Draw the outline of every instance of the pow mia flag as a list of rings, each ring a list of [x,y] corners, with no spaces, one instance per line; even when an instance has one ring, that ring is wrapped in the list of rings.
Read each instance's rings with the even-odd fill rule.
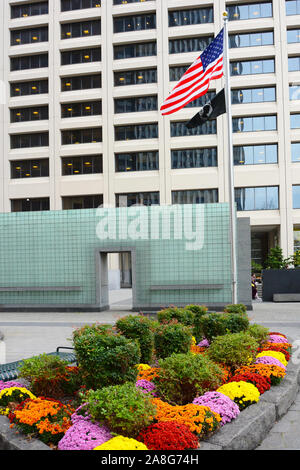
[[[186,125],[187,128],[193,128],[199,126],[203,124],[207,121],[211,120],[225,113],[226,112],[225,93],[223,88],[212,100],[207,102],[199,111]]]

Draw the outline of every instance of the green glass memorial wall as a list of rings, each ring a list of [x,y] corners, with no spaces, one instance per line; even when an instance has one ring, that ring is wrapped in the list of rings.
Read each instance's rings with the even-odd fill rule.
[[[34,212],[0,213],[0,311],[7,311],[100,311],[108,308],[108,252],[130,252],[132,261],[133,311],[156,311],[165,306],[172,305],[180,306],[195,303],[216,309],[231,303],[231,268],[229,221],[229,207],[226,203],[175,206],[125,207],[117,208]],[[238,300],[251,308],[250,273],[250,227],[248,218],[237,219],[238,279]]]

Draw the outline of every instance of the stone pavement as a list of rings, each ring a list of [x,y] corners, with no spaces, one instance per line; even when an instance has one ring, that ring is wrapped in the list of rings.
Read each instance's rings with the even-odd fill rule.
[[[102,312],[49,313],[45,312],[26,313],[0,312],[0,331],[5,335],[6,357],[6,363],[40,354],[55,351],[57,346],[71,346],[72,333],[74,329],[86,324],[97,323],[103,323],[114,324],[117,319],[130,313],[131,297],[131,290],[111,291],[111,310]],[[300,303],[271,303],[254,302],[253,311],[249,311],[249,318],[252,323],[259,323],[274,331],[278,331],[287,335],[293,343],[298,340],[300,345]],[[283,418],[275,424],[257,450],[300,450],[300,392],[295,401]]]

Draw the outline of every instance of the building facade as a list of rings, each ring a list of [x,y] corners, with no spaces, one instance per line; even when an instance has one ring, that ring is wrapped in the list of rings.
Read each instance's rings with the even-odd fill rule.
[[[228,202],[228,167],[226,115],[199,128],[188,130],[185,124],[206,100],[224,87],[223,79],[212,82],[209,94],[172,115],[163,118],[158,108],[187,68],[223,27],[222,12],[227,9],[229,15],[230,67],[231,72],[235,189],[238,217],[250,217],[252,237],[252,259],[261,264],[270,246],[280,244],[286,257],[300,247],[300,0],[205,0],[48,0],[32,1],[4,0],[0,11],[1,29],[1,60],[0,70],[1,90],[0,212],[93,208],[103,204],[110,207],[129,206],[136,203],[169,205],[174,204]]]

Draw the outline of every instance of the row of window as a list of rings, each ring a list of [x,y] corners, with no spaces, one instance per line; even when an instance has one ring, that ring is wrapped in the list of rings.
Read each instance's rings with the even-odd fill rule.
[[[267,186],[265,187],[251,187],[235,188],[235,200],[238,211],[279,210],[279,186]],[[172,204],[199,204],[218,203],[218,189],[214,188],[212,189],[186,190],[172,191]],[[143,205],[148,206],[160,204],[159,192],[142,192],[138,193],[134,193],[116,194],[116,207],[129,207],[135,205]],[[63,210],[97,208],[103,204],[103,194],[95,195],[62,197],[62,206]],[[15,199],[11,200],[11,208],[12,212],[28,211],[44,211],[50,209],[50,203],[49,198],[29,198],[25,199]],[[300,185],[294,185],[292,189],[293,191],[293,209],[300,209]]]
[[[207,148],[192,148],[171,150],[171,168],[176,169],[199,168],[218,167],[218,162],[217,147],[209,147]],[[278,163],[278,144],[264,144],[262,145],[241,145],[233,147],[234,161],[234,166],[249,165],[274,164]],[[158,151],[140,151],[142,152],[115,153],[115,164],[116,172],[151,171],[159,169],[159,155]],[[102,173],[102,155],[87,155],[89,156],[67,157],[62,157],[62,175],[69,175]],[[36,177],[49,176],[49,159],[41,159],[39,160],[20,160],[11,162],[11,178],[17,178]],[[300,142],[292,142],[291,146],[292,162],[300,162]]]
[[[272,2],[264,2],[262,3],[253,3],[242,5],[239,4],[226,6],[230,21],[272,17],[273,13],[272,6]],[[174,11],[169,11],[169,26],[185,25],[207,23],[213,23],[213,7],[202,8]],[[38,15],[49,14],[48,1],[40,1],[40,2],[17,5],[11,5],[11,18],[18,18]],[[101,7],[101,0],[61,0],[61,12],[82,9],[97,8]],[[300,14],[300,0],[286,0],[286,15],[295,15]],[[150,0],[113,0],[113,4],[117,5],[142,2]]]
[[[233,133],[248,132],[271,131],[277,130],[277,115],[264,115],[262,116],[255,116],[237,117],[232,119]],[[158,123],[148,123],[146,124],[139,124],[115,126],[115,141],[139,140],[144,139],[154,139],[158,138]],[[62,140],[62,145],[85,143],[93,143],[102,142],[102,127],[97,128],[66,130],[61,130]],[[190,130],[186,126],[186,121],[170,122],[170,131],[171,137],[178,137],[192,135],[209,135],[217,133],[217,127],[216,120],[212,120]],[[19,148],[45,146],[49,145],[48,131],[43,133],[21,134],[11,135],[11,148]],[[300,113],[291,114],[291,120],[290,125],[291,129],[300,129]],[[72,107],[65,109],[66,117],[72,117]],[[78,112],[86,113],[86,107],[83,105],[76,108]],[[87,112],[91,112],[92,106],[87,106],[91,108]],[[99,106],[99,101],[94,107]],[[36,118],[39,119],[39,113]]]

